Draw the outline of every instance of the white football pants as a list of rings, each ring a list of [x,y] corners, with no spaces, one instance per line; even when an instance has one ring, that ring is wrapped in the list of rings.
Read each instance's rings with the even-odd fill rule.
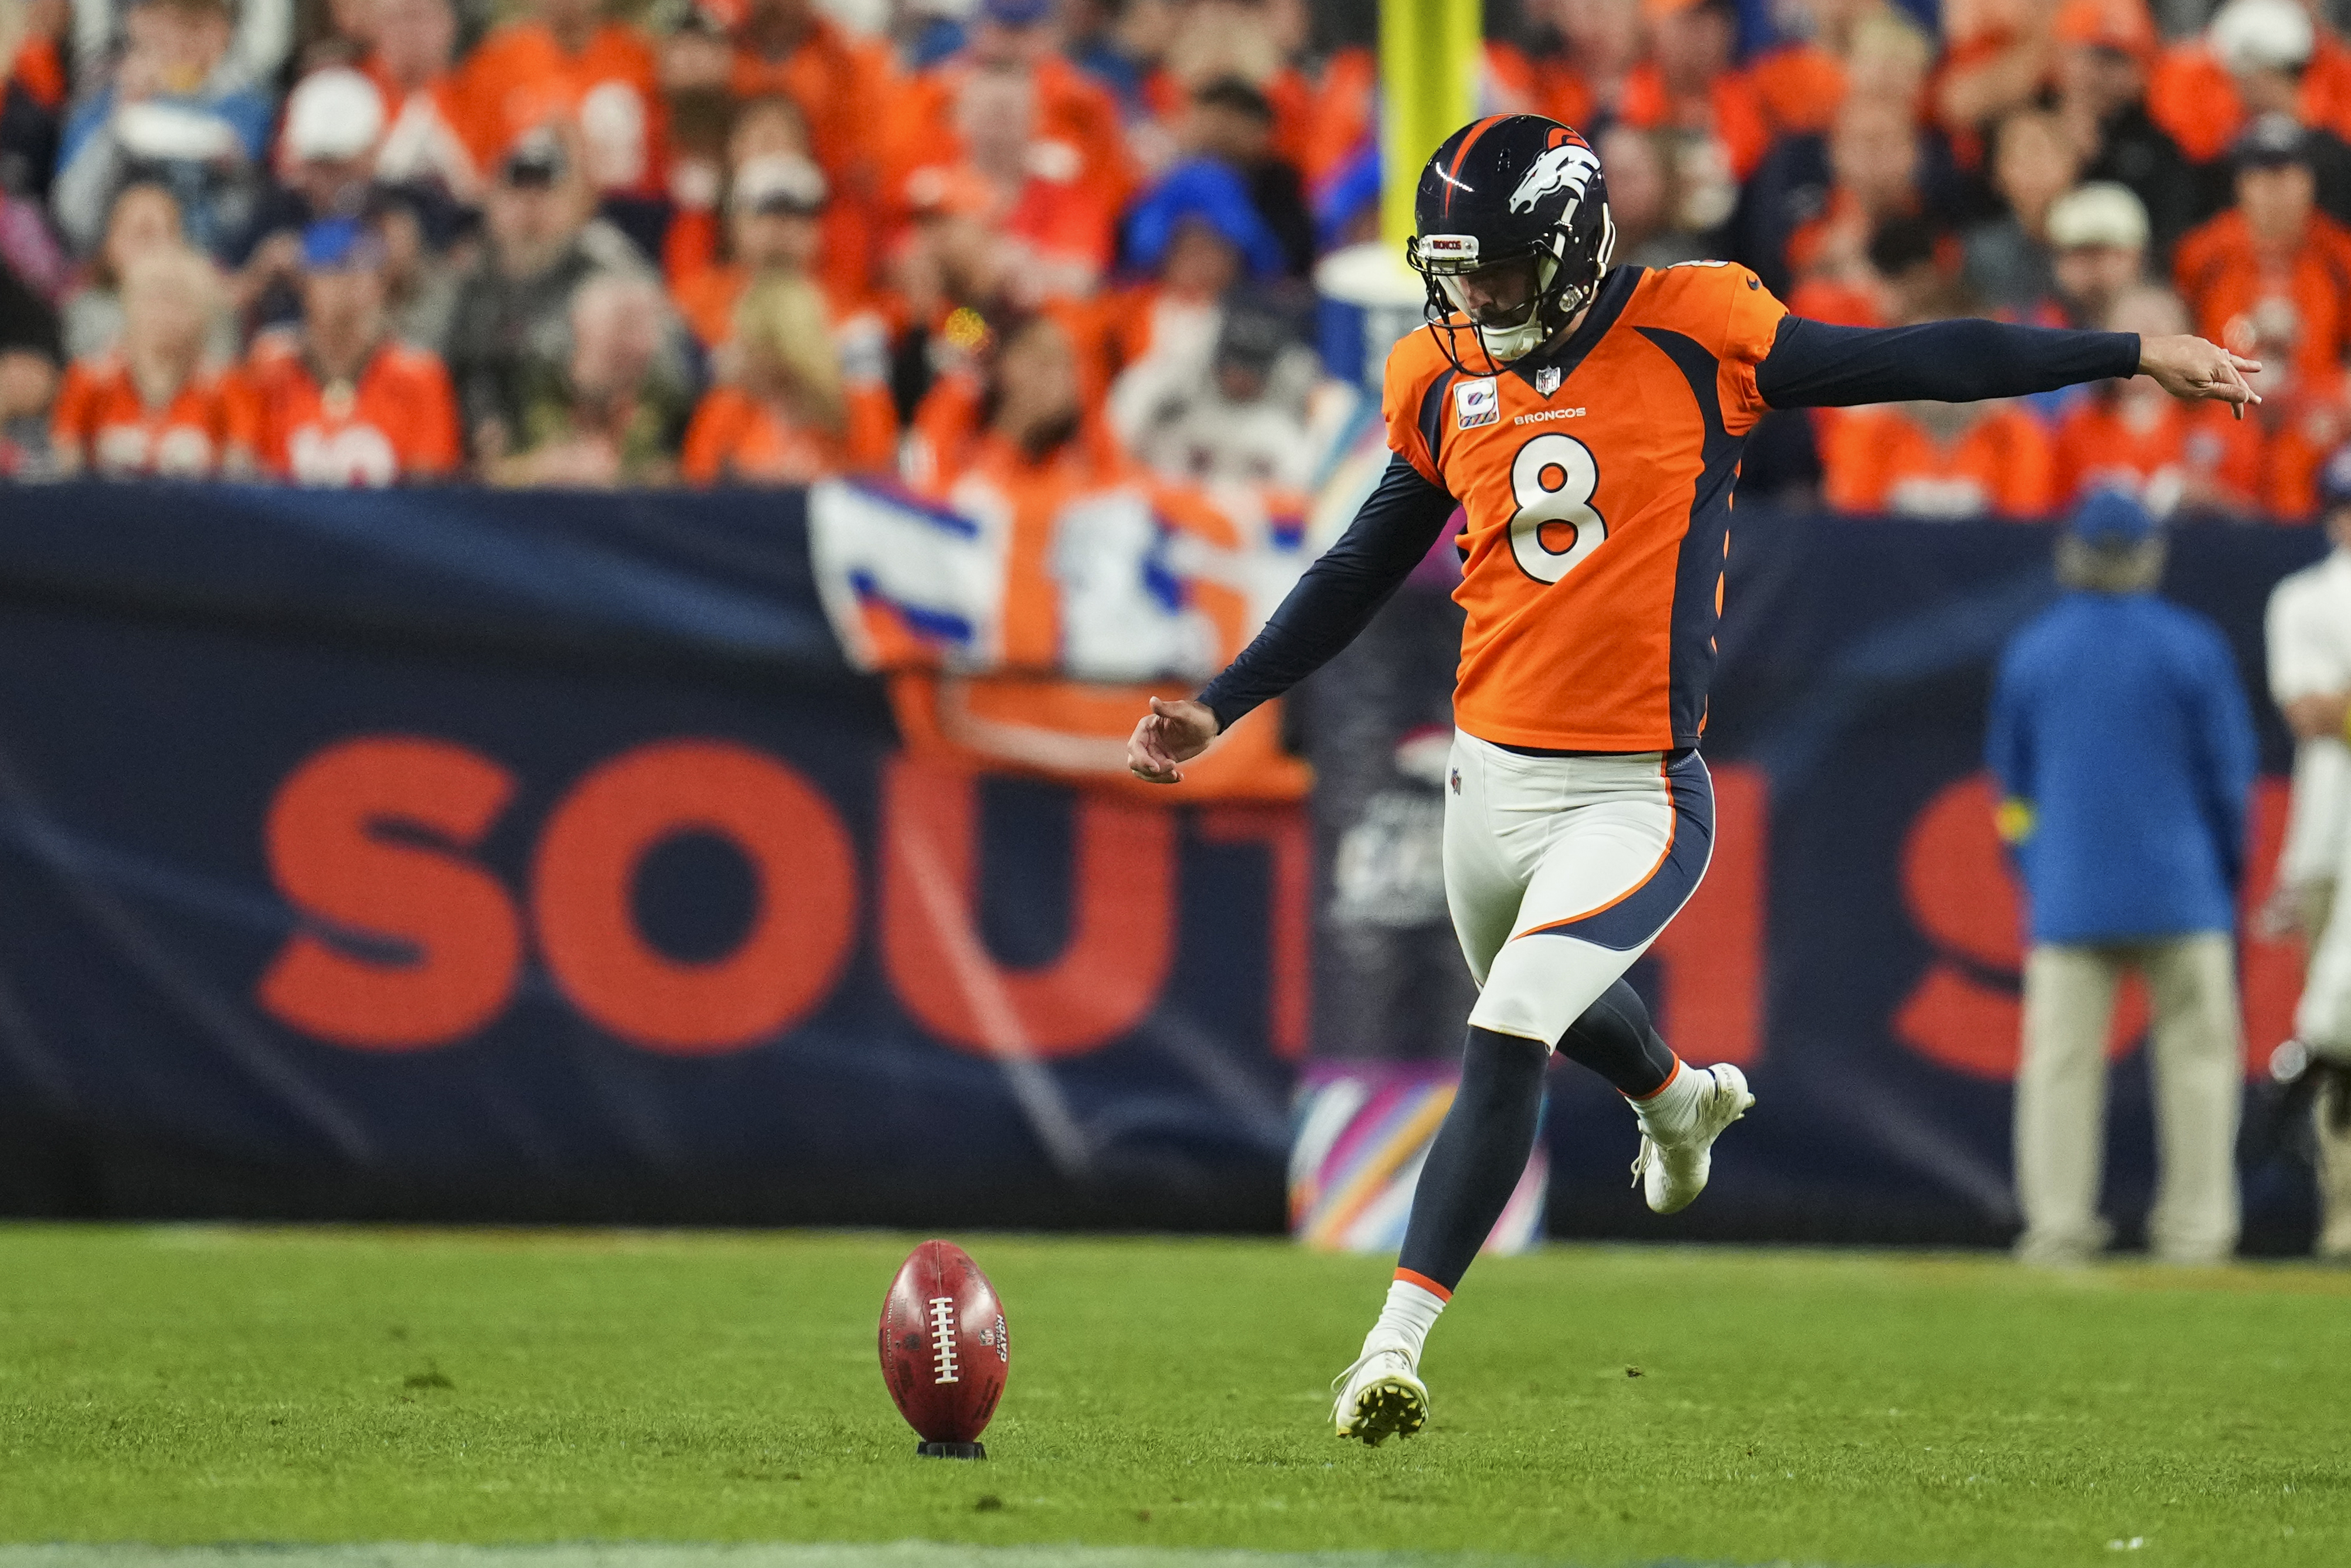
[[[1711,855],[1715,808],[1710,777],[1696,752],[1562,757],[1526,756],[1457,732],[1447,782],[1444,867],[1447,902],[1459,942],[1480,993],[1470,1024],[1555,1046],[1572,1024],[1641,956],[1696,890]]]
[[[2025,966],[2022,1056],[2015,1090],[2015,1181],[2027,1228],[2017,1247],[2023,1259],[2053,1261],[2083,1257],[2103,1248],[2108,1231],[2097,1210],[2105,1144],[2106,1045],[2118,983],[2127,971],[2138,971],[2147,985],[2153,1019],[2151,1045],[2159,1153],[2158,1187],[2147,1230],[2154,1251],[2174,1261],[2214,1262],[2233,1251],[2240,1223],[2234,1147],[2241,1099],[2242,1042],[2233,943],[2227,934],[2210,933],[2113,946],[2042,945],[2032,947]]]

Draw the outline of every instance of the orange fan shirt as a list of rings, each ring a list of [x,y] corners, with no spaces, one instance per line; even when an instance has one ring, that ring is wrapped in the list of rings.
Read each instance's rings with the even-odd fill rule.
[[[2076,401],[2057,425],[2054,454],[2054,502],[2061,507],[2074,504],[2094,488],[2119,487],[2160,500],[2185,494],[2189,499],[2248,510],[2255,507],[2261,486],[2262,443],[2258,421],[2232,419],[2222,404],[2182,404],[2171,399],[2125,398],[2103,393]]]
[[[1030,255],[1041,260],[1086,265],[1098,273],[1109,267],[1114,252],[1114,206],[1103,201],[1096,187],[1033,175],[1024,182],[1009,208],[999,215],[996,225],[1003,235],[1019,243]]]
[[[2257,313],[2290,311],[2294,369],[2300,379],[2322,380],[2339,364],[2351,340],[2351,232],[2323,214],[2313,214],[2302,246],[2283,264],[2271,265],[2258,251],[2241,212],[2231,208],[2182,236],[2174,255],[2175,285],[2191,310],[2199,335],[2242,352],[2250,352],[2255,343]]]
[[[403,89],[376,57],[371,56],[357,68],[375,85],[384,108],[386,128],[378,151],[378,179],[397,183],[439,176],[454,195],[469,200],[477,193],[481,174],[473,137],[472,108],[465,95],[465,77],[457,70],[446,71],[427,86],[410,92]]]
[[[837,290],[862,291],[868,283],[882,231],[879,215],[884,159],[878,154],[891,135],[894,106],[904,89],[886,44],[856,40],[826,17],[811,16],[793,51],[775,59],[738,48],[733,62],[728,88],[737,102],[765,96],[787,96],[799,108],[809,128],[810,155],[825,174],[831,189],[822,221],[824,253],[818,268]]]
[[[2225,154],[2249,118],[2232,77],[2200,36],[2169,47],[2149,74],[2147,99],[2147,113],[2192,162],[2208,162]],[[2339,38],[2323,28],[2317,30],[2313,56],[2296,89],[2296,114],[2304,123],[2351,139],[2351,52]]]
[[[259,466],[271,476],[307,486],[371,487],[446,476],[457,467],[461,453],[458,418],[452,385],[441,360],[432,353],[387,340],[377,347],[354,383],[322,384],[306,355],[282,336],[257,342],[243,373],[244,425]]]
[[[667,176],[666,114],[653,48],[642,32],[620,24],[601,25],[577,57],[566,52],[543,23],[517,23],[496,30],[478,47],[464,70],[461,91],[468,139],[479,167],[492,170],[520,138],[553,120],[569,120],[578,126],[590,181],[598,191],[654,197],[665,192]]]
[[[55,38],[34,37],[23,43],[13,63],[6,83],[9,90],[20,88],[38,105],[51,112],[62,108],[69,89],[63,55]]]
[[[1114,210],[1102,200],[1099,188],[1080,177],[1029,172],[1015,188],[998,185],[970,165],[925,165],[911,172],[900,190],[911,198],[926,187],[971,193],[979,199],[980,215],[998,238],[1010,242],[1014,270],[1029,297],[1041,301],[1092,298],[1114,254]]]
[[[739,264],[706,265],[673,282],[672,299],[682,318],[705,348],[715,349],[728,341],[733,333],[733,314],[748,280],[747,269]]]
[[[1746,68],[1746,76],[1773,136],[1825,131],[1834,122],[1846,93],[1846,75],[1839,58],[1816,44],[1806,42],[1783,46],[1758,56]]]
[[[834,466],[864,469],[888,466],[893,455],[898,430],[896,411],[888,385],[889,326],[876,310],[833,308],[830,315],[848,404],[848,424],[842,450]],[[674,303],[705,348],[717,349],[732,339],[735,309],[748,281],[747,269],[737,264],[706,268],[674,291]]]
[[[1733,178],[1743,182],[1752,173],[1771,147],[1771,132],[1763,102],[1751,82],[1740,73],[1729,70],[1713,78],[1705,99],[1677,103],[1668,96],[1663,76],[1654,63],[1643,63],[1627,75],[1620,112],[1627,123],[1647,131],[1666,128],[1706,131],[1720,145]]]
[[[819,253],[815,265],[820,284],[836,298],[855,298],[868,290],[872,260],[871,204],[853,201],[829,201],[819,218]],[[683,289],[705,271],[722,265],[724,214],[715,207],[680,207],[674,213],[663,239],[661,266],[674,294]]]
[[[1297,163],[1310,188],[1324,179],[1374,138],[1378,97],[1378,63],[1374,50],[1362,46],[1346,46],[1331,55],[1311,101],[1308,122],[1299,139]],[[1532,112],[1589,133],[1599,104],[1574,62],[1562,54],[1531,58],[1507,42],[1489,39],[1483,44],[1482,70],[1476,94],[1485,112]]]
[[[127,360],[117,350],[75,362],[65,373],[52,415],[52,444],[75,454],[83,470],[104,477],[208,477],[219,473],[236,439],[233,389],[219,377],[200,373],[181,386],[162,406],[148,405],[133,382]]]
[[[1269,150],[1275,156],[1301,169],[1319,133],[1314,121],[1322,95],[1295,67],[1282,66],[1254,86],[1266,99],[1272,116]],[[1190,94],[1186,85],[1163,66],[1148,72],[1142,84],[1140,97],[1147,116],[1164,125],[1175,125],[1184,113]]]
[[[1107,212],[1121,211],[1136,183],[1116,100],[1107,89],[1064,58],[1050,55],[1036,62],[1031,77],[1035,105],[1032,143],[1061,145],[1076,157],[1059,183],[1083,190],[1088,204]],[[964,149],[956,124],[956,104],[972,66],[952,57],[890,93],[883,127],[888,155],[887,188],[893,200],[904,197],[907,177],[919,168],[952,166],[962,162]],[[874,134],[873,121],[856,127],[856,133],[870,140]]]
[[[2319,510],[2318,477],[2326,462],[2351,436],[2351,374],[2335,371],[2322,381],[2295,384],[2281,395],[2272,394],[2261,413],[2271,432],[2264,452],[2262,498],[2263,510],[2271,519],[2283,523],[2308,519]]]
[[[1792,290],[1787,303],[1792,313],[1802,318],[1829,324],[1876,328],[1886,325],[1886,312],[1881,288],[1873,280],[1858,282],[1837,281],[1816,277],[1799,282]]]
[[[1579,130],[1597,123],[1604,107],[1588,80],[1572,58],[1562,54],[1529,61],[1528,83],[1535,112]]]
[[[2054,500],[2054,459],[2050,439],[2037,421],[2013,405],[1994,406],[1954,441],[1942,442],[1896,405],[1842,410],[1822,422],[1820,445],[1824,476],[1824,498],[1834,510],[1950,517],[1991,515],[2011,519],[2034,518],[2049,514]]]
[[[1328,176],[1371,138],[1377,88],[1377,58],[1370,48],[1351,45],[1333,53],[1323,70],[1301,158],[1300,170],[1310,188]]]
[[[684,440],[680,469],[688,483],[705,487],[716,485],[802,486],[841,471],[847,465],[841,439],[827,432],[791,421],[774,407],[734,386],[721,385],[707,392],[695,411]]]
[[[737,100],[777,95],[789,97],[800,108],[809,126],[813,158],[833,183],[836,201],[845,194],[861,200],[871,187],[871,154],[902,93],[886,44],[856,42],[830,18],[811,16],[796,48],[774,60],[739,48],[735,57],[728,86]]]
[[[1755,372],[1786,309],[1744,267],[1697,262],[1655,271],[1629,266],[1610,272],[1583,321],[1566,341],[1501,368],[1489,366],[1472,331],[1456,322],[1417,329],[1396,345],[1387,362],[1384,405],[1390,447],[1464,506],[1463,578],[1455,596],[1467,611],[1455,702],[1457,724],[1488,742],[1558,749],[1635,752],[1696,746],[1702,732],[1728,543],[1730,496],[1743,439],[1765,410]]]
[[[1858,244],[1848,242],[1849,249],[1862,249],[1873,225],[1870,215],[1848,186],[1833,183],[1818,214],[1797,224],[1791,232],[1785,253],[1786,264],[1792,276],[1808,277],[1823,265],[1833,239],[1857,235]]]

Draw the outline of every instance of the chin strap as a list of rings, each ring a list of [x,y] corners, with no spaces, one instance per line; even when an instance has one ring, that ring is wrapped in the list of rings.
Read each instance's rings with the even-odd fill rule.
[[[1581,288],[1562,289],[1548,308],[1538,308],[1536,320],[1528,327],[1510,330],[1531,332],[1531,343],[1520,352],[1505,355],[1497,352],[1487,336],[1487,329],[1478,328],[1480,344],[1490,361],[1499,364],[1510,364],[1538,351],[1581,312],[1598,295],[1600,278]]]

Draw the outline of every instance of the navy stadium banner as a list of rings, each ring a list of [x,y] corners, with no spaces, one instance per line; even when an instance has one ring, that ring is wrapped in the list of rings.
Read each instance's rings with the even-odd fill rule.
[[[1302,1044],[1302,986],[1277,986],[1278,918],[1301,928],[1303,842],[1296,818],[1238,806],[1174,813],[902,763],[880,685],[843,663],[813,589],[799,497],[620,497],[88,487],[13,493],[0,536],[0,1206],[45,1213],[1279,1227],[1291,1053]]]
[[[793,495],[565,497],[455,491],[356,496],[231,488],[61,486],[11,491],[0,535],[0,1211],[41,1214],[1280,1228],[1296,1069],[1308,1046],[1343,1053],[1343,1006],[1309,1021],[1309,918],[1338,893],[1314,882],[1305,812],[1270,805],[1171,808],[910,759],[880,685],[842,658],[812,579],[801,500]],[[2046,532],[2017,527],[1844,522],[1741,513],[1710,729],[1722,831],[1707,888],[1636,974],[1677,1044],[1746,1063],[1762,1103],[1725,1145],[1708,1200],[1669,1222],[1646,1215],[1625,1184],[1630,1122],[1598,1085],[1559,1073],[1549,1120],[1554,1234],[1985,1240],[2003,1238],[2019,936],[1977,763],[1989,666],[2005,636],[2050,597]],[[2310,532],[2190,529],[2177,543],[2171,589],[2227,627],[2258,690],[2260,609],[2272,583],[2321,548]],[[2134,1053],[2117,1070],[2114,1205],[2143,1209],[2149,1172],[2144,1071]],[[1402,680],[1389,838],[1409,839],[1427,747],[1425,683]],[[2248,945],[2250,1045],[2265,1051],[2292,1002],[2294,954]],[[2271,1170],[2248,1186],[2253,1237],[2284,1246],[2307,1221],[2302,1177]],[[2256,898],[2283,804],[2273,778],[2256,813]],[[1405,602],[1430,649],[1441,667],[1445,615]],[[1458,1019],[1430,1019],[1430,1054],[1454,1048]]]

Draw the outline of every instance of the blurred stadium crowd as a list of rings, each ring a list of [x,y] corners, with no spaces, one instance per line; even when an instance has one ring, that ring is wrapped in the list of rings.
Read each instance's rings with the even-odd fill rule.
[[[1241,486],[1287,510],[1327,444],[1311,282],[1319,257],[1377,237],[1376,62],[1332,7],[1297,0],[5,0],[0,187],[0,465],[17,477],[225,475],[334,486],[471,477],[496,485],[799,484],[833,472],[891,470],[944,495],[963,473],[1155,472],[1170,485]],[[2256,418],[2174,404],[2141,382],[1983,407],[1922,405],[1774,417],[1750,447],[1747,489],[1858,511],[2041,517],[2101,484],[2129,483],[2158,511],[2298,521],[2316,510],[2315,475],[2351,428],[2351,45],[2313,0],[1949,0],[1937,22],[1885,0],[1524,0],[1489,6],[1481,107],[1543,112],[1583,128],[1602,152],[1625,261],[1741,260],[1805,315],[1881,325],[1964,314],[2155,332],[2190,328],[2265,361]]]

